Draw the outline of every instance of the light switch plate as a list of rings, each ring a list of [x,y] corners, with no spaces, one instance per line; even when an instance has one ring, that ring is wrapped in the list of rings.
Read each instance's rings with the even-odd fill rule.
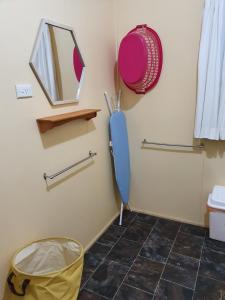
[[[32,88],[31,84],[17,84],[16,87],[16,94],[17,98],[27,98],[32,97]]]

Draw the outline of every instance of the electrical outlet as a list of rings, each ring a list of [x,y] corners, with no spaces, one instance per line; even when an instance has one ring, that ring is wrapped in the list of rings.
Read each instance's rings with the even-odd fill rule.
[[[17,84],[16,87],[16,94],[17,98],[27,98],[32,97],[32,88],[31,84]]]

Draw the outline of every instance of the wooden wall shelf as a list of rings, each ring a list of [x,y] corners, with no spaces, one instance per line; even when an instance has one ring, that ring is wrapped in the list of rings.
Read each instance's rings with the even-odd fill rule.
[[[97,112],[101,111],[99,110],[101,109],[86,109],[78,111],[68,113],[50,116],[42,118],[40,118],[36,120],[40,131],[42,133],[44,133],[49,130],[55,127],[77,119],[82,119],[89,120],[97,116]]]

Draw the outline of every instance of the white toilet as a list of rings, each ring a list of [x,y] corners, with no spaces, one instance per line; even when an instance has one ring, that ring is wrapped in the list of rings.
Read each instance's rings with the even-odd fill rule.
[[[225,186],[214,186],[213,190],[211,194],[210,193],[208,199],[209,217],[209,234],[210,238],[225,242]]]

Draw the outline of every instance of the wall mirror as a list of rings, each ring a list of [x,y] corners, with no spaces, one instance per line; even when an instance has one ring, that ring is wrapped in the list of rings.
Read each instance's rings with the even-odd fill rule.
[[[85,69],[85,65],[82,57],[72,28],[42,18],[38,33],[30,60],[30,65],[42,88],[45,94],[52,105],[57,105],[71,103],[78,101],[82,84],[84,79]]]

